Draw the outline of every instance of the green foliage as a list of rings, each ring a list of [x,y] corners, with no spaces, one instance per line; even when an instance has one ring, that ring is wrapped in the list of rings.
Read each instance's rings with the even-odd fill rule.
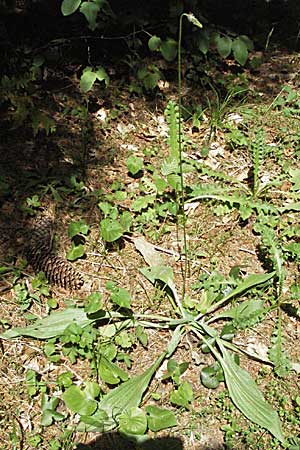
[[[202,384],[207,388],[210,389],[215,389],[219,386],[220,382],[224,382],[224,376],[223,371],[219,363],[216,361],[213,365],[205,367],[201,370],[200,376]]]
[[[163,375],[162,380],[166,379],[171,378],[173,382],[177,385],[181,384],[180,383],[180,376],[188,369],[189,363],[185,362],[179,364],[173,359],[169,359],[167,365],[167,372]]]
[[[84,69],[80,79],[80,87],[81,91],[85,94],[92,89],[94,84],[96,80],[101,81],[99,82],[104,81],[106,88],[109,84],[109,77],[104,68],[100,66],[98,66],[95,70],[91,67],[87,67]]]
[[[184,381],[183,383],[179,385],[179,387],[172,392],[171,391],[170,397],[170,401],[177,406],[184,407],[185,409],[189,409],[190,408],[190,404],[193,400],[194,398],[192,386],[188,381]]]
[[[51,425],[54,421],[61,421],[65,419],[65,415],[60,413],[56,411],[56,409],[59,403],[59,398],[55,397],[50,398],[46,393],[42,394],[41,407],[42,412],[41,421],[41,425],[46,427]]]
[[[132,155],[127,158],[126,163],[129,173],[134,176],[138,174],[143,168],[144,164],[144,162],[143,158],[137,157]]]
[[[78,10],[84,15],[88,23],[89,28],[93,31],[97,28],[97,18],[99,13],[103,8],[107,2],[104,0],[92,0],[91,2],[79,0],[63,0],[61,4],[61,11],[64,16],[68,16],[72,14]]]
[[[148,426],[151,431],[156,432],[165,429],[170,428],[177,425],[177,421],[174,413],[166,409],[160,408],[154,405],[149,405],[144,408],[147,414]]]
[[[276,374],[280,377],[286,376],[291,368],[291,364],[290,360],[288,356],[285,352],[283,346],[283,340],[281,326],[281,322],[278,328],[274,330],[273,335],[271,339],[271,346],[269,350],[269,356],[270,360],[274,363],[274,370]]]
[[[26,55],[22,60],[21,69],[16,75],[10,75],[4,74],[0,80],[0,99],[2,104],[6,102],[10,111],[10,118],[13,128],[18,128],[28,121],[32,129],[35,137],[41,129],[48,135],[56,131],[56,125],[54,120],[48,115],[40,110],[38,104],[38,93],[35,86],[36,82],[40,79],[42,67],[44,63],[44,59],[40,57],[31,58]]]
[[[130,294],[126,289],[118,287],[113,282],[109,282],[106,284],[106,288],[111,292],[110,298],[112,302],[123,308],[127,308],[129,309],[131,305],[131,299]]]
[[[175,59],[177,55],[177,53],[178,43],[172,38],[168,38],[164,41],[160,38],[154,35],[150,38],[148,42],[148,46],[151,51],[155,51],[160,52],[164,59],[169,62]]]
[[[76,244],[72,243],[72,248],[67,252],[66,256],[69,261],[74,261],[80,258],[85,254],[85,250],[84,245],[80,244],[78,245],[74,245]]]
[[[254,47],[252,42],[247,36],[243,35],[238,36],[233,38],[229,35],[222,34],[217,31],[213,30],[207,25],[203,30],[198,31],[196,42],[198,49],[205,55],[215,46],[219,55],[225,59],[232,54],[236,62],[243,66],[244,66],[248,59],[249,51],[252,51]]]
[[[120,214],[117,207],[113,206],[107,202],[99,202],[98,206],[105,216],[105,218],[101,220],[100,225],[100,229],[102,238],[107,242],[112,242],[116,241],[122,237],[125,232],[129,231],[132,225],[132,219],[131,215],[128,210]]]
[[[68,227],[68,234],[70,238],[73,238],[78,235],[82,235],[86,236],[88,234],[89,230],[89,225],[86,224],[85,220],[81,220],[79,221],[75,221],[70,223]]]
[[[149,65],[144,67],[140,68],[137,73],[137,78],[141,83],[143,87],[147,90],[152,90],[156,88],[158,84],[159,80],[160,80],[164,77],[163,76],[159,69],[156,65],[152,64]]]

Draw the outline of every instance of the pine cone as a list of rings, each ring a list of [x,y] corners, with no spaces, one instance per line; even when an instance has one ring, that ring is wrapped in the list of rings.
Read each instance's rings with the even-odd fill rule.
[[[81,274],[76,271],[68,261],[56,255],[52,252],[45,252],[39,248],[31,249],[31,251],[27,256],[28,262],[31,264],[35,271],[43,271],[47,277],[48,281],[66,289],[77,290],[81,288],[84,282]]]
[[[47,215],[36,220],[32,226],[29,242],[25,249],[25,255],[28,261],[35,271],[43,271],[45,274],[49,282],[70,290],[77,290],[81,288],[84,282],[82,277],[72,266],[68,261],[54,254],[52,250],[53,242],[53,220]]]

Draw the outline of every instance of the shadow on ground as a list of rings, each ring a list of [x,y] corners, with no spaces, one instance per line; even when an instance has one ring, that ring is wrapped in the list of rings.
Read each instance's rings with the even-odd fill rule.
[[[146,441],[138,444],[135,439],[129,440],[118,433],[106,433],[96,438],[92,442],[85,444],[78,443],[75,450],[127,450],[223,450],[225,448],[221,442],[217,443],[217,442],[199,444],[193,445],[192,449],[185,446],[182,439],[178,437],[165,437],[149,439]]]
[[[80,443],[76,446],[76,450],[94,450],[98,449],[105,450],[183,450],[183,442],[178,438],[169,437],[149,439],[146,442],[137,444],[135,440],[130,441],[126,439],[117,433],[108,433],[110,434],[105,434],[97,438],[96,440],[89,444],[80,444]]]

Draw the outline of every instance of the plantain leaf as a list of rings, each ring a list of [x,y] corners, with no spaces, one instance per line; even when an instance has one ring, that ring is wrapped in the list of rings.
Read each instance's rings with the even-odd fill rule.
[[[166,353],[163,353],[156,361],[153,365],[148,368],[143,374],[136,376],[115,388],[105,395],[102,398],[98,405],[98,411],[105,412],[107,418],[104,423],[99,421],[99,424],[94,424],[85,428],[86,431],[95,431],[98,429],[102,431],[109,431],[117,426],[118,418],[119,415],[128,412],[133,408],[137,408],[141,401],[142,397],[150,382],[152,377],[165,357]]]
[[[214,350],[213,351],[223,369],[226,383],[229,393],[231,399],[237,408],[251,421],[266,429],[277,438],[280,442],[284,442],[285,439],[281,428],[281,424],[278,415],[264,399],[264,398],[253,379],[250,377],[249,373],[236,364],[230,353],[225,348],[222,344],[221,339],[217,338],[218,345],[222,352],[223,358]]]

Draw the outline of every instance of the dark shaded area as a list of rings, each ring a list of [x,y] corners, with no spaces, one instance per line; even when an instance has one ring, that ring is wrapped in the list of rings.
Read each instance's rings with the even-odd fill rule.
[[[177,37],[178,27],[178,16],[182,10],[191,11],[207,26],[237,33],[244,33],[257,40],[261,46],[265,45],[268,34],[273,29],[271,42],[278,42],[297,47],[300,12],[300,2],[279,0],[268,2],[261,0],[216,0],[208,2],[203,0],[187,0],[174,6],[174,2],[127,0],[112,0],[100,16],[98,29],[93,32],[88,28],[86,18],[79,12],[63,18],[60,9],[60,3],[55,0],[28,0],[20,5],[20,1],[10,3],[12,8],[0,15],[0,50],[3,56],[0,77],[12,79],[12,86],[0,85],[0,227],[5,233],[4,254],[7,248],[18,254],[19,244],[16,231],[23,235],[30,232],[24,221],[24,200],[33,195],[44,196],[48,192],[61,189],[66,191],[65,200],[68,204],[68,208],[73,209],[72,198],[68,198],[68,190],[72,190],[70,179],[85,180],[91,160],[89,150],[102,147],[102,142],[97,141],[91,113],[103,105],[110,109],[109,92],[102,88],[89,95],[89,107],[85,118],[79,119],[79,128],[74,128],[74,119],[70,114],[63,112],[64,105],[59,105],[55,97],[55,92],[65,92],[67,98],[72,98],[80,107],[85,108],[85,100],[79,89],[78,81],[86,65],[99,65],[115,69],[115,79],[128,83],[131,77],[136,77],[136,70],[144,57],[150,55],[155,62],[157,55],[150,53],[147,44],[149,35],[142,30],[164,37],[169,36]],[[208,92],[212,84],[217,85],[218,81],[206,69],[209,64],[201,54],[198,66],[193,63],[186,71],[186,80],[192,72],[190,83]],[[41,111],[53,118],[56,128],[56,133],[47,135],[43,129],[33,134],[30,122],[35,111]],[[29,109],[29,114],[19,123],[12,123],[13,111],[24,107]],[[104,151],[96,163],[100,167],[112,166],[115,158]],[[30,75],[35,60],[42,60],[41,66],[29,82],[22,88],[23,79]],[[176,79],[176,65],[170,63],[164,74],[168,81]],[[229,67],[223,60],[216,63],[221,77],[238,65]],[[185,45],[188,46],[195,31],[190,25],[185,24]],[[61,124],[55,116],[57,111],[67,119]],[[84,140],[87,135],[89,139],[80,146],[74,146],[74,141]],[[264,78],[269,78],[267,73],[261,75],[263,85],[267,85]],[[11,88],[11,98],[2,94]],[[274,83],[279,90],[281,85],[276,78]],[[14,209],[6,207],[14,203]],[[0,246],[4,245],[2,237]]]
[[[76,446],[76,450],[94,450],[98,449],[105,450],[183,450],[183,442],[179,439],[170,437],[150,439],[143,443],[136,444],[134,438],[129,440],[117,433],[109,433],[101,436],[97,438],[90,444],[79,444]]]
[[[287,46],[293,49],[299,48],[300,12],[300,4],[298,0],[272,0],[268,1],[262,0],[245,0],[241,2],[240,0],[213,0],[208,2],[204,0],[195,0],[187,3],[193,4],[196,10],[206,18],[208,22],[223,27],[239,34],[245,34],[249,36],[264,47],[269,33],[271,33],[271,43],[275,43]],[[193,8],[190,9],[195,12]]]

